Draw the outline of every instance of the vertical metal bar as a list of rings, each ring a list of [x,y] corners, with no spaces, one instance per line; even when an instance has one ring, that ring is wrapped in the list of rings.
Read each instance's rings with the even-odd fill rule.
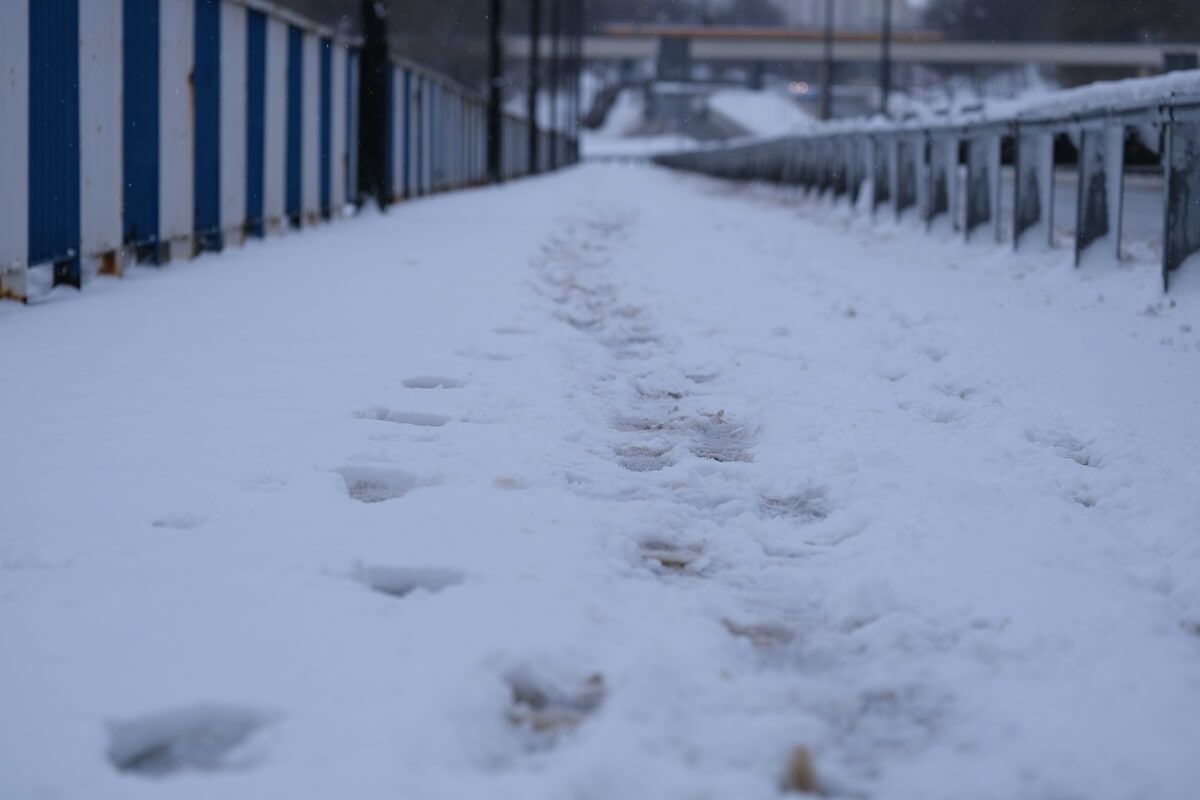
[[[1166,178],[1163,245],[1163,276],[1164,292],[1169,288],[1171,273],[1178,269],[1189,257],[1200,250],[1200,122],[1173,119],[1167,124],[1164,169]]]
[[[0,74],[8,77],[0,80],[0,107],[5,111],[0,117],[0,204],[6,211],[0,215],[0,298],[7,297],[25,301],[30,232],[29,185],[32,172],[29,154],[31,128],[29,119],[30,101],[29,69],[31,65],[30,8],[27,2],[0,3]]]
[[[261,11],[247,10],[246,159],[246,233],[260,237],[265,233],[264,195],[266,100],[266,17]]]
[[[965,197],[964,238],[969,239],[972,232],[978,227],[990,221],[993,213],[990,157],[992,146],[991,140],[995,137],[991,134],[979,134],[966,139],[967,157],[967,167]]]
[[[871,140],[873,191],[871,201],[871,215],[875,214],[879,206],[886,202],[890,199],[889,188],[889,174],[887,158],[887,149],[886,142],[872,136]]]
[[[122,236],[121,207],[122,184],[121,171],[121,0],[87,0],[79,5],[79,64],[81,212],[80,252],[84,260],[84,270],[94,264],[98,274],[121,274],[122,261],[119,255]],[[27,126],[27,118],[21,114],[0,122],[0,127],[19,124]],[[17,110],[0,98],[0,120]],[[28,67],[28,56],[25,44],[18,48],[25,57],[22,72]],[[6,214],[17,213],[16,209],[0,200]],[[0,75],[16,77],[0,63]],[[27,24],[17,29],[27,39]],[[10,184],[25,189],[25,182]],[[7,46],[0,40],[0,51]],[[21,159],[27,157],[22,146]],[[7,35],[0,30],[0,39]]]
[[[332,212],[331,204],[332,196],[332,93],[332,70],[333,44],[330,38],[320,38],[319,43],[320,52],[319,99],[319,192],[318,207],[320,216],[328,220]]]
[[[826,0],[825,7],[823,46],[823,57],[820,76],[821,82],[820,116],[821,120],[829,120],[832,114],[832,99],[833,77],[835,65],[833,56],[834,36],[834,0]]]
[[[949,169],[951,158],[950,151],[957,148],[957,140],[943,136],[931,135],[929,139],[929,166],[926,217],[927,228],[930,228],[937,217],[951,211],[950,192],[950,183],[952,176]]]
[[[917,145],[919,141],[910,136],[898,136],[896,144],[896,183],[894,203],[896,217],[898,221],[903,212],[917,203]]]
[[[220,185],[221,163],[220,143],[221,117],[220,111],[221,7],[219,0],[194,0],[194,41],[195,61],[192,73],[192,84],[194,93],[193,124],[194,177],[193,224],[196,249],[203,250],[220,250],[222,246],[220,218]]]
[[[359,131],[357,121],[357,88],[356,83],[358,67],[358,53],[352,49],[347,49],[346,55],[345,120],[345,156],[346,160],[345,189],[345,200],[349,203],[358,203],[356,182],[357,176],[357,147]]]
[[[502,151],[503,132],[502,91],[503,67],[501,37],[502,23],[502,0],[490,0],[489,27],[489,76],[488,137],[488,170],[490,182],[495,183],[502,181]]]
[[[403,112],[403,149],[403,194],[405,198],[410,198],[413,194],[413,170],[412,166],[413,123],[412,90],[413,76],[411,70],[405,69],[403,73],[403,96],[402,100]]]
[[[388,112],[386,116],[386,156],[384,169],[386,177],[386,193],[389,201],[395,199],[400,193],[396,178],[397,174],[396,129],[397,110],[396,99],[396,70],[393,66],[387,70],[386,91],[386,102]]]
[[[899,190],[899,158],[900,136],[892,135],[885,140],[884,149],[887,168],[888,188],[888,199],[892,202],[893,214],[897,214],[896,203]]]
[[[1121,243],[1123,224],[1124,160],[1124,148],[1126,131],[1124,125],[1112,125],[1106,131],[1106,143],[1107,159],[1106,170],[1108,178],[1108,195],[1109,229],[1113,239],[1114,255],[1117,261],[1121,260],[1122,254]]]
[[[302,133],[303,111],[303,33],[297,26],[288,26],[287,79],[285,212],[292,227],[300,227],[302,223]]]
[[[1018,128],[1015,138],[1013,237],[1014,250],[1019,248],[1023,234],[1043,223],[1043,190],[1042,183],[1044,179],[1041,151],[1048,143],[1052,148],[1052,136],[1044,133],[1028,132]]]
[[[883,0],[883,23],[881,39],[880,90],[881,94],[880,111],[885,117],[888,113],[889,99],[891,88],[891,74],[892,70],[891,55],[892,25],[892,0]]]
[[[551,153],[550,170],[556,170],[559,166],[560,154],[559,150],[560,138],[559,98],[561,61],[560,43],[561,35],[561,0],[550,0],[551,21],[550,94],[550,103]]]
[[[1083,251],[1110,232],[1108,156],[1108,141],[1104,128],[1087,128],[1081,131],[1078,164],[1077,212],[1074,260],[1076,267],[1080,265]]]
[[[157,244],[159,231],[159,4],[158,0],[125,0],[123,11],[123,202],[124,215],[123,242],[135,246],[136,258],[158,262]]]
[[[529,0],[530,8],[530,49],[528,66],[529,70],[528,105],[527,115],[530,123],[528,148],[529,147],[530,172],[538,172],[539,130],[537,119],[539,85],[540,55],[541,0]]]
[[[364,42],[358,60],[358,123],[352,141],[357,143],[357,190],[374,198],[382,208],[391,201],[391,175],[387,170],[388,125],[391,109],[388,100],[388,83],[392,69],[389,58],[387,5],[376,0],[362,0],[361,13]]]
[[[78,0],[62,0],[56,3],[35,2],[30,4],[29,29],[29,179],[28,183],[29,235],[29,264],[49,263],[53,265],[53,284],[81,285],[79,253],[80,241],[79,25]]]

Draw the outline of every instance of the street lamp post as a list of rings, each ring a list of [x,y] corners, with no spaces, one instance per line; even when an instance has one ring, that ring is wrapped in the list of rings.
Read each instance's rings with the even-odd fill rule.
[[[490,182],[497,183],[502,180],[501,154],[502,150],[502,93],[503,67],[501,46],[502,0],[490,0],[489,31],[489,85],[487,154],[488,176]]]
[[[550,69],[550,169],[555,170],[559,165],[560,120],[559,115],[560,65],[561,14],[561,0],[550,0],[550,28],[551,44]]]
[[[820,118],[827,121],[832,115],[832,97],[834,64],[833,57],[834,27],[834,0],[826,0],[825,9],[824,49],[821,73],[821,91]]]
[[[529,58],[528,102],[529,138],[528,144],[529,170],[530,174],[538,172],[539,140],[539,131],[537,113],[538,106],[540,53],[541,0],[530,0],[530,38],[531,48]]]
[[[884,5],[883,12],[880,77],[881,101],[880,111],[885,117],[888,113],[888,105],[891,88],[891,72],[892,68],[891,57],[892,23],[892,0],[883,0]]]

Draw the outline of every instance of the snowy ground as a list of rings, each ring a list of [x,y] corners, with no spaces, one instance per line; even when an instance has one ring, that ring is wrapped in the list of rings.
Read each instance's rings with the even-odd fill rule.
[[[780,189],[736,186],[644,167],[594,165],[497,189],[450,195],[117,281],[104,280],[41,307],[0,306],[6,368],[0,428],[0,798],[773,798],[795,748],[808,748],[827,796],[908,799],[1193,798],[1200,776],[1200,471],[1200,265],[1192,264],[1166,299],[1152,264],[1068,266],[1070,253],[1029,254],[863,218]]]

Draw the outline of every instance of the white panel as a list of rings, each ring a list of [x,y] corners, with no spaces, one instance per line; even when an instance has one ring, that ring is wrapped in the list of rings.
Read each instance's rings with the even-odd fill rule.
[[[122,203],[122,128],[121,105],[122,77],[122,0],[89,0],[79,4],[80,52],[79,68],[80,104],[81,214],[81,250],[84,257],[93,257],[119,249],[122,237],[121,215]]]
[[[349,200],[354,203],[357,199],[358,139],[358,78],[357,59],[346,59],[351,73],[350,78],[351,82],[349,99],[351,119],[349,129],[351,133],[350,140],[347,144],[349,177]]]
[[[221,26],[220,33],[221,48],[220,61],[220,166],[220,222],[227,244],[240,242],[246,214],[247,172],[247,15],[245,7],[237,3],[223,2],[220,9]]]
[[[340,216],[345,203],[346,149],[346,114],[347,110],[346,81],[347,51],[345,47],[335,43],[332,53],[332,57],[331,150],[331,205],[333,215]]]
[[[314,224],[319,220],[320,199],[320,38],[305,31],[302,42],[303,61],[302,76],[301,169],[301,202],[304,224]]]
[[[160,159],[160,238],[171,245],[170,258],[190,255],[189,243],[194,221],[194,132],[193,119],[194,97],[190,78],[194,64],[194,0],[169,0],[160,5],[160,128],[159,137]]]
[[[27,2],[0,1],[0,109],[4,109],[0,116],[0,291],[15,289],[23,290],[23,285],[14,287],[12,277],[5,278],[6,269],[24,269],[27,256],[28,236],[28,208],[29,52],[29,23]]]
[[[264,180],[264,213],[267,231],[278,231],[282,229],[285,195],[286,125],[287,67],[287,24],[270,17],[267,21],[266,64],[266,102]]]

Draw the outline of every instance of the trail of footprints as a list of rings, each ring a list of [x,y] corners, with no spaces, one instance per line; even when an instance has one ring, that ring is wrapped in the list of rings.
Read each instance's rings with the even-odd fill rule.
[[[634,373],[628,378],[634,412],[612,416],[611,428],[625,440],[612,446],[612,457],[621,468],[648,481],[686,456],[718,464],[751,463],[762,428],[721,409],[703,409],[703,391],[723,378],[719,370],[684,370],[677,385],[659,382],[649,373]],[[264,735],[284,717],[278,712],[238,706],[197,705],[109,724],[107,757],[114,768],[128,774],[159,777],[190,771],[214,772],[250,769],[264,757]],[[538,265],[559,320],[596,340],[619,366],[651,359],[671,345],[639,307],[623,304],[614,286],[587,278],[607,261],[606,240],[622,233],[623,221],[584,225],[602,243],[586,247],[576,239],[554,240]],[[554,675],[527,664],[514,667],[502,676],[511,696],[504,715],[530,752],[552,747],[602,708],[609,690],[602,674]],[[712,542],[701,536],[664,531],[634,539],[633,558],[661,580],[694,579],[713,575]],[[435,593],[450,590],[470,579],[464,572],[447,568],[357,564],[348,576],[366,589],[397,600],[419,592]],[[822,522],[835,513],[827,488],[809,485],[790,492],[760,492],[730,513],[742,514],[747,508],[762,521],[804,526]],[[368,505],[395,500],[437,481],[386,464],[349,464],[336,469],[349,499]],[[798,646],[797,630],[779,623],[722,617],[716,621],[730,636],[765,654]],[[932,423],[951,424],[964,417],[954,406],[974,403],[988,394],[975,385],[941,381],[931,388],[940,401],[917,409]],[[1025,440],[1084,468],[1102,466],[1091,444],[1069,434],[1030,429]],[[430,430],[445,427],[454,419],[442,414],[374,406],[354,412],[361,420]],[[821,792],[810,749],[797,743],[782,771],[782,790]],[[402,380],[403,388],[417,392],[461,389],[467,382],[454,376],[420,375]],[[930,346],[918,349],[932,365],[941,366],[949,354],[943,347]],[[166,515],[154,525],[182,529],[194,525],[186,515]],[[879,376],[897,386],[910,375],[905,367],[880,370]],[[495,329],[497,335],[526,336],[535,332],[515,327]],[[1087,492],[1079,491],[1075,501],[1090,508],[1098,501]],[[695,509],[720,523],[722,518],[711,505]],[[867,698],[861,718],[879,704]],[[689,503],[687,492],[677,492],[678,502]],[[898,696],[889,696],[892,707],[905,702]],[[891,707],[890,716],[909,712]]]

